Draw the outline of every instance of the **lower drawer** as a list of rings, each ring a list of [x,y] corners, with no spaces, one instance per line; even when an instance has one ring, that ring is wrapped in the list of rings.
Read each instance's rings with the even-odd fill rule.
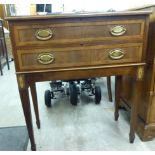
[[[99,46],[94,46],[70,48],[55,48],[37,49],[17,50],[17,54],[19,65],[20,72],[21,71],[39,70],[48,69],[65,68],[94,66],[99,65],[110,65],[115,64],[130,63],[141,62],[142,52],[142,44],[136,44],[123,44],[107,46],[97,45]]]

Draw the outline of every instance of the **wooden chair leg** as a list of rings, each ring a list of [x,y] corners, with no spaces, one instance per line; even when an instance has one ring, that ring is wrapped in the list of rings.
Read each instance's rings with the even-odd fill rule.
[[[36,123],[39,130],[40,128],[40,121],[39,116],[38,103],[36,90],[36,86],[35,83],[31,83],[30,86],[31,93],[33,102],[34,109],[36,118]]]
[[[109,75],[107,78],[107,87],[108,91],[109,101],[112,102],[113,100],[112,101],[112,96],[111,83],[111,77]]]
[[[122,80],[122,76],[115,76],[115,110],[114,115],[115,121],[117,121],[119,116],[119,106],[120,98],[121,88]]]

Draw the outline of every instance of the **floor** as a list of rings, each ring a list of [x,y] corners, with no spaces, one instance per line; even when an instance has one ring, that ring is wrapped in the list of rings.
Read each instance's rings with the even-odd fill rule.
[[[79,102],[77,106],[72,106],[69,101],[68,97],[62,94],[60,94],[58,98],[54,100],[52,108],[47,108],[44,104],[44,94],[45,90],[50,88],[49,82],[45,82],[37,83],[37,89],[39,105],[41,125],[41,129],[38,130],[35,123],[34,111],[32,106],[32,113],[34,130],[37,147],[37,151],[44,150],[91,150],[119,150],[155,150],[155,140],[148,142],[142,142],[137,135],[134,144],[130,144],[128,140],[129,126],[129,117],[125,111],[121,111],[120,116],[118,122],[115,122],[113,115],[114,111],[114,107],[113,103],[108,101],[107,89],[106,84],[106,78],[99,78],[98,82],[102,87],[102,100],[100,105],[95,105],[93,97],[89,97],[85,94],[79,95]],[[6,66],[3,70],[5,75],[0,76],[0,127],[22,126],[26,124],[25,123],[19,96],[15,74],[14,66],[14,62],[10,62],[11,70],[8,71]],[[114,92],[114,78],[112,84],[113,94]],[[29,144],[27,150],[30,150],[30,144]]]
[[[13,127],[6,127],[0,128],[0,151],[26,151],[27,149],[28,144],[29,140],[28,132],[27,131],[27,127],[25,126],[17,126]]]

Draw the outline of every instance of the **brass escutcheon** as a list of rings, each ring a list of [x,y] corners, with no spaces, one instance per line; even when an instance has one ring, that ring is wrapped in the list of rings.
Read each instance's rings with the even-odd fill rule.
[[[124,50],[120,49],[112,49],[114,50],[110,50],[109,53],[109,57],[114,60],[117,60],[123,58],[125,54]]]
[[[125,27],[126,26],[120,25],[115,25],[115,26],[111,28],[110,33],[114,36],[121,36],[125,34],[127,30]]]
[[[47,65],[53,63],[54,59],[54,58],[53,54],[49,53],[42,53],[38,55],[37,60],[40,64]]]
[[[53,33],[51,29],[40,29],[36,31],[35,36],[38,40],[45,41],[51,39],[53,35]]]
[[[144,76],[144,68],[145,67],[141,66],[139,67],[138,68],[137,75],[137,79],[140,80],[142,80]]]

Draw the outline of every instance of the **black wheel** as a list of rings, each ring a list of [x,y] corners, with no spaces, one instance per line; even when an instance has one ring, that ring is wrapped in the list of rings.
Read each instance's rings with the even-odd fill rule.
[[[72,105],[77,105],[78,98],[78,94],[76,84],[75,83],[71,83],[69,84],[69,88],[70,94],[69,92],[70,97],[70,101]]]
[[[100,86],[95,86],[95,103],[98,104],[100,103],[101,99],[101,90]]]
[[[51,107],[51,94],[50,90],[46,90],[44,96],[45,101],[45,105],[48,107]]]

